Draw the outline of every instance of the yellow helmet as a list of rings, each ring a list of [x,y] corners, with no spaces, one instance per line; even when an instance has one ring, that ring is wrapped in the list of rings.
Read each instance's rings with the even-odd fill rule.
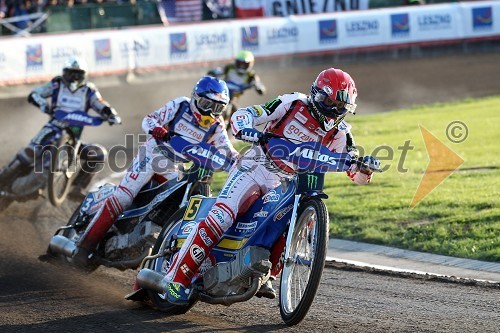
[[[235,63],[236,69],[239,73],[243,74],[251,70],[253,66],[254,62],[254,55],[249,51],[245,51],[243,50],[238,52],[235,58]]]

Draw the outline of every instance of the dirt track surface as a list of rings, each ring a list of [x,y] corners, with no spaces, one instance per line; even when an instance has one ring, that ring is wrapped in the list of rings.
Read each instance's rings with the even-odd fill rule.
[[[50,237],[57,226],[65,224],[75,205],[69,203],[57,210],[41,199],[25,203],[15,203],[0,215],[0,332],[168,332],[172,331],[191,332],[261,332],[265,331],[308,332],[499,332],[500,288],[402,277],[346,269],[330,268],[325,269],[318,295],[307,317],[299,326],[289,329],[281,321],[277,301],[254,299],[246,303],[225,307],[198,303],[187,315],[167,317],[146,307],[124,300],[123,296],[131,290],[135,272],[100,268],[90,275],[39,261],[37,257],[45,251]],[[359,114],[381,111],[438,101],[442,102],[470,97],[478,97],[500,93],[499,53],[440,58],[337,65],[353,75],[359,89]],[[143,116],[171,98],[189,93],[196,78],[187,74],[178,81],[156,79],[144,85],[145,78],[138,79],[137,84],[101,87],[102,94],[118,109],[124,119],[124,126],[105,130],[93,129],[86,132],[87,140],[101,142],[108,146],[123,143],[123,133],[140,133],[140,122]],[[1,165],[34,135],[46,119],[22,99],[0,100],[1,123],[0,127]],[[331,65],[322,63],[309,66],[296,66],[288,68],[262,65],[261,75],[268,88],[267,98],[285,92],[297,91],[308,92],[311,83],[320,70]],[[249,92],[241,102],[242,105],[260,102],[255,93]]]

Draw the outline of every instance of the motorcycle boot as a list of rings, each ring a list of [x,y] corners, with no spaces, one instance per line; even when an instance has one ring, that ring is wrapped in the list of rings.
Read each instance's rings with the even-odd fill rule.
[[[207,257],[209,252],[218,242],[224,232],[211,217],[210,213],[205,220],[201,221],[197,226],[193,228],[181,249],[175,256],[164,280],[167,282],[165,290],[165,297],[170,303],[178,305],[184,305],[188,303],[193,291],[189,287],[193,278],[197,273],[200,266]]]
[[[108,198],[107,198],[102,206],[89,224],[87,228],[76,244],[77,248],[72,258],[77,261],[86,261],[91,253],[103,239],[107,232],[111,227],[119,216],[123,211],[122,207],[114,195]]]
[[[169,303],[177,305],[188,305],[192,294],[192,292],[190,289],[186,288],[180,284],[172,282],[173,283],[168,283],[165,292],[165,297]]]
[[[271,299],[275,299],[276,297],[276,292],[273,287],[271,281],[271,279],[269,279],[261,286],[259,290],[256,294],[255,296],[259,298],[263,297]]]

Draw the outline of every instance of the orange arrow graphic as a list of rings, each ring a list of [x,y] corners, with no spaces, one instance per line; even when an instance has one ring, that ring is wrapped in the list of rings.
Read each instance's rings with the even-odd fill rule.
[[[464,160],[423,127],[420,125],[421,132],[424,140],[429,158],[429,163],[410,205],[409,207],[411,210],[451,174],[464,162]]]

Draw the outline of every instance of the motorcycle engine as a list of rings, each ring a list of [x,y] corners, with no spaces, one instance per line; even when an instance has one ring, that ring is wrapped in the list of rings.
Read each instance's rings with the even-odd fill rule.
[[[129,232],[124,234],[119,233],[107,240],[105,247],[105,257],[111,260],[123,260],[135,258],[139,256],[144,252],[145,248],[153,246],[158,236],[161,231],[161,227],[149,221],[145,221],[138,224]]]
[[[260,276],[263,277],[268,274],[272,266],[269,260],[270,252],[265,248],[254,246],[250,246],[240,250],[236,255],[233,261],[227,262],[219,263],[210,269],[203,276],[204,290],[211,295],[216,296],[224,296],[232,294],[240,294],[250,287],[252,277]]]

